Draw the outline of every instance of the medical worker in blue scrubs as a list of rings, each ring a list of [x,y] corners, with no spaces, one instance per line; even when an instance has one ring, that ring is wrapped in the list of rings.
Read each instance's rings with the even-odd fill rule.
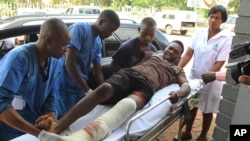
[[[39,38],[37,42],[26,44],[16,47],[6,54],[0,61],[0,112],[0,141],[6,141],[19,136],[25,133],[31,134],[35,136],[39,136],[40,130],[34,126],[36,119],[45,114],[51,117],[56,123],[55,104],[55,100],[53,88],[56,79],[60,74],[60,70],[58,58],[60,58],[66,52],[68,44],[70,40],[70,34],[67,25],[59,19],[53,18],[44,22],[41,26]]]
[[[120,25],[120,21],[118,15],[112,10],[107,9],[107,10],[102,11],[100,15],[94,23],[81,22],[73,24],[69,27],[71,34],[71,40],[68,46],[67,52],[65,56],[60,60],[63,66],[62,70],[62,74],[59,79],[58,83],[57,100],[57,110],[58,118],[62,117],[66,112],[70,109],[83,97],[88,94],[92,91],[86,82],[88,78],[88,73],[92,63],[94,71],[95,78],[98,85],[104,82],[104,79],[101,66],[102,50],[102,40],[110,36]]]

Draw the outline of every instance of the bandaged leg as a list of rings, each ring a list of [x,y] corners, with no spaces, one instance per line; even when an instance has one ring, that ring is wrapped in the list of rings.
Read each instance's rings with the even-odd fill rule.
[[[59,135],[52,133],[42,130],[39,134],[38,137],[40,141],[64,141],[63,138],[62,139]]]
[[[64,140],[62,141],[94,141],[94,139],[92,137],[86,130],[82,129],[74,133],[69,135],[70,136],[64,136],[60,137]]]
[[[115,129],[121,125],[130,115],[136,111],[136,103],[133,99],[127,98],[125,98],[120,101],[112,108],[101,116],[92,122],[89,123],[85,128],[85,129],[78,131],[68,136],[63,136],[62,138],[66,141],[98,141],[103,139],[107,136]]]
[[[101,140],[111,133],[112,131],[118,127],[125,121],[126,121],[129,116],[135,112],[137,107],[136,103],[133,99],[129,98],[125,98],[120,101],[112,108],[101,116],[86,126],[85,129],[87,131],[91,134],[94,140]]]

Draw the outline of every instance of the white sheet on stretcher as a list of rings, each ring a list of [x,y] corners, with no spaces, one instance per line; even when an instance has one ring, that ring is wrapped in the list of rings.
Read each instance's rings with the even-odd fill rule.
[[[129,131],[130,135],[131,138],[135,138],[139,137],[143,135],[165,117],[167,116],[167,114],[171,107],[171,105],[170,101],[166,101],[154,109],[137,120],[134,121],[131,126]],[[71,125],[68,130],[69,132],[73,132],[82,129],[86,124],[95,119],[105,112],[109,109],[111,108],[111,106],[97,105],[91,112],[84,116],[80,118]],[[164,98],[167,97],[169,92],[172,91],[180,89],[178,84],[172,84],[156,92],[147,105],[144,106],[144,108],[138,111],[135,114],[131,115],[133,116],[141,112],[146,109],[152,105],[156,104]],[[120,127],[113,131],[111,135],[107,137],[104,141],[121,141],[125,140],[126,130],[127,121],[123,123]],[[29,134],[25,134],[12,140],[10,141],[40,141],[34,136]],[[190,80],[189,83],[192,89],[193,90],[201,86],[200,81],[196,80]]]

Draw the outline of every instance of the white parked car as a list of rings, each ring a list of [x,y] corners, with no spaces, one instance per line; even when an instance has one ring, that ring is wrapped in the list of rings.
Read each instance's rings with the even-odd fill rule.
[[[233,36],[235,35],[235,28],[236,20],[238,17],[238,15],[236,14],[234,15],[229,15],[227,21],[225,23],[221,24],[221,27],[222,29],[230,31],[232,37]]]
[[[101,9],[97,6],[93,6],[84,5],[80,6],[72,6],[67,9],[65,13],[66,14],[99,14],[101,13]]]
[[[173,10],[165,10],[163,11],[154,13],[152,16],[152,18],[154,18],[157,23],[158,28],[163,31],[164,31],[168,34],[172,34],[174,32],[180,32],[180,34],[185,35],[188,31],[189,30],[195,30],[195,29],[197,22],[197,13],[192,11]]]

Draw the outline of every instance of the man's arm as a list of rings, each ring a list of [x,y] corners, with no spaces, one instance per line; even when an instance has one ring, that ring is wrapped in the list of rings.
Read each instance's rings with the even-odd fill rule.
[[[215,80],[224,81],[226,76],[226,72],[218,72],[224,64],[226,62],[224,61],[216,61],[212,68],[211,68],[210,72],[206,73],[201,76],[204,83],[206,84]]]
[[[191,91],[191,89],[188,83],[188,81],[186,77],[184,72],[180,73],[179,72],[178,76],[177,76],[180,87],[180,89],[179,90],[170,92],[169,96],[170,95],[171,96],[170,99],[171,103],[176,103],[179,99],[180,98],[186,97]]]
[[[143,57],[144,58],[140,58],[142,59],[135,65],[137,65],[141,64],[148,60],[151,56],[156,55],[157,55],[155,52],[151,51],[144,51],[145,53]]]
[[[187,51],[185,52],[184,57],[183,55],[179,63],[178,64],[179,67],[184,68],[188,62],[189,62],[193,55],[194,51],[192,48],[188,47]]]
[[[54,92],[50,92],[44,103],[42,108],[43,114],[45,114],[52,118],[53,122],[56,122],[57,120],[55,112],[56,111],[56,107],[55,100],[56,102],[55,98],[56,100],[55,96],[55,92],[53,91]]]
[[[93,65],[94,69],[94,73],[93,71],[95,77],[95,81],[96,80],[98,85],[102,84],[104,82],[104,78],[101,65],[99,64],[95,64]]]
[[[81,76],[77,68],[76,62],[78,54],[79,53],[77,49],[73,48],[68,48],[66,55],[65,65],[67,69],[67,70],[71,77],[78,85],[78,86],[86,92],[90,89],[88,85],[87,85],[85,81]]]
[[[121,68],[113,59],[110,65],[110,71],[113,72],[118,72]]]
[[[6,109],[0,113],[0,120],[6,124],[14,128],[24,132],[27,133],[29,133],[35,136],[38,136],[40,132],[40,130],[33,125],[28,122],[21,117],[12,107],[10,107]]]
[[[206,84],[215,80],[224,81],[225,81],[226,76],[226,72],[210,72],[203,74],[202,77],[203,82]]]
[[[19,115],[16,110],[12,107],[11,103],[13,100],[14,93],[13,92],[1,87],[0,88],[0,120],[6,124],[18,130],[22,131],[26,133],[29,133],[37,137],[40,132],[40,130],[28,122]],[[21,105],[20,105],[16,108],[21,108]]]
[[[250,76],[248,75],[241,75],[238,80],[239,82],[243,84],[250,85]]]

